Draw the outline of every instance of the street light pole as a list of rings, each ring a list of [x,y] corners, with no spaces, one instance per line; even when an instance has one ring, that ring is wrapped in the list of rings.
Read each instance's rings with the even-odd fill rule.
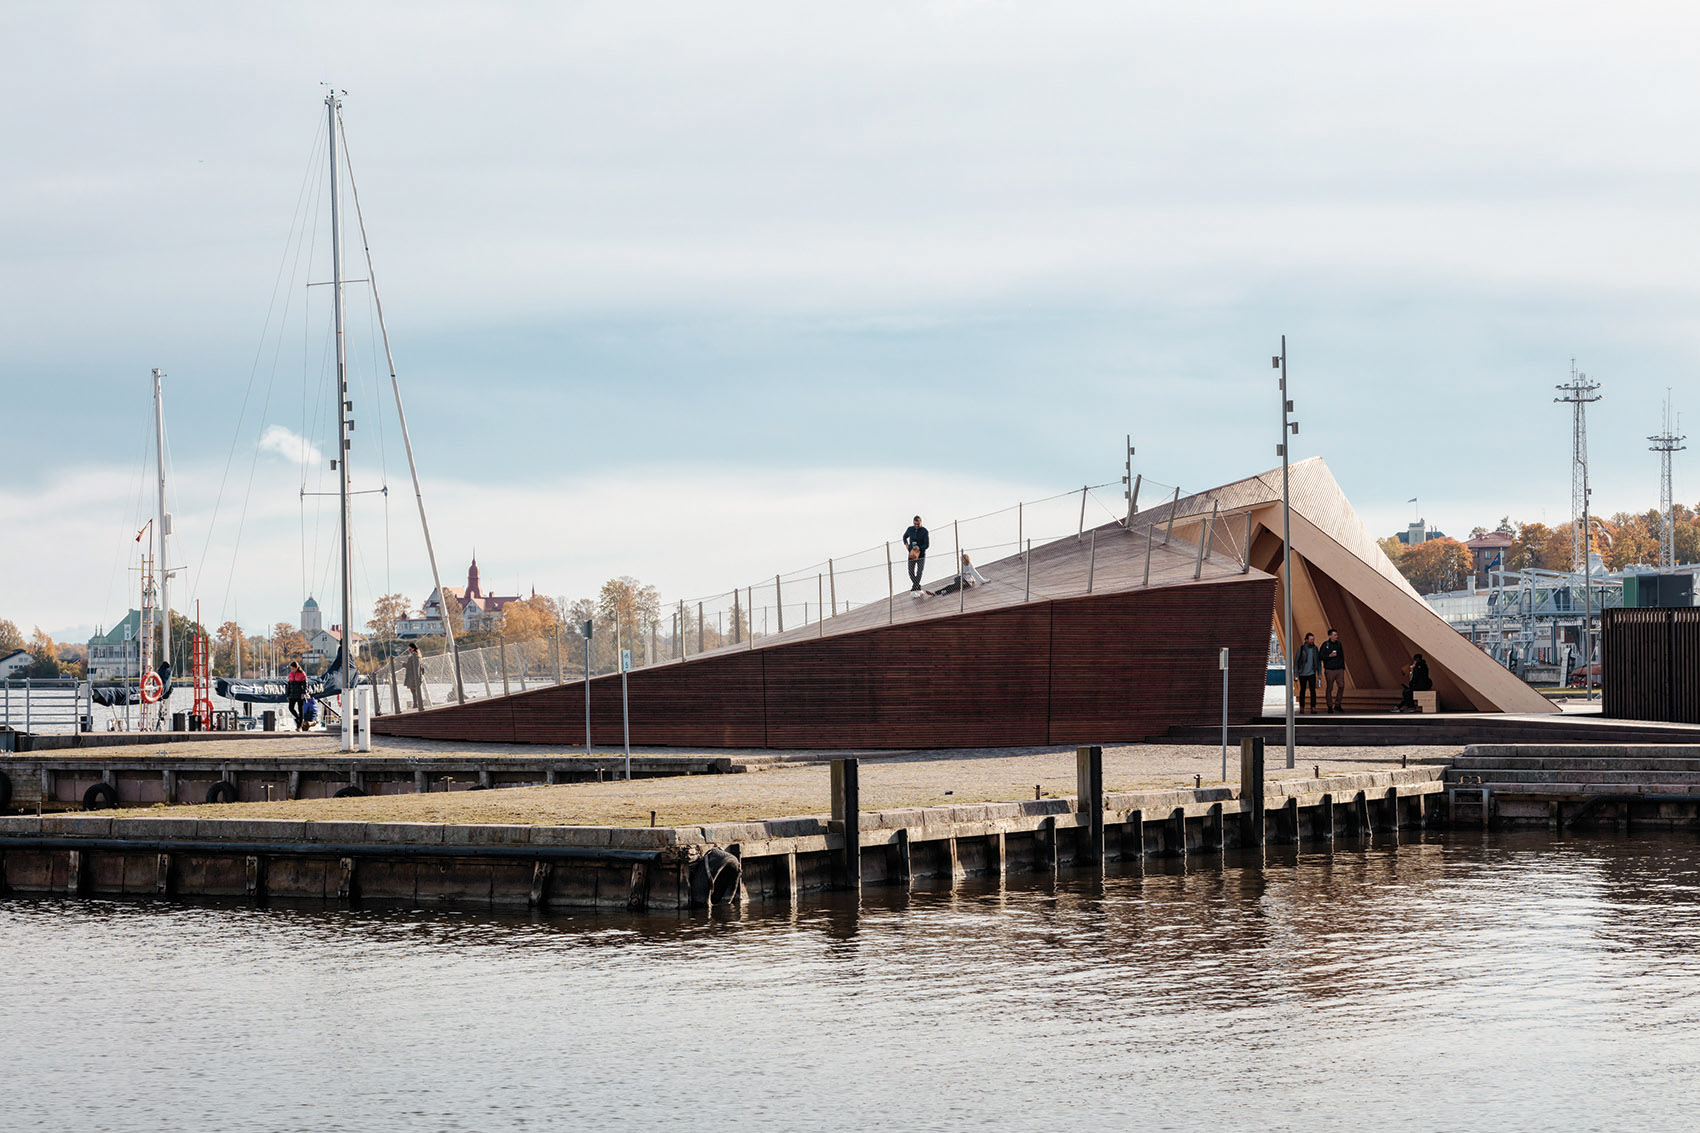
[[[1282,440],[1276,448],[1282,460],[1282,526],[1283,640],[1284,662],[1286,765],[1289,769],[1295,768],[1295,710],[1293,684],[1294,657],[1292,611],[1292,577],[1290,535],[1290,476],[1289,437],[1298,433],[1298,423],[1290,418],[1294,402],[1287,397],[1287,350],[1285,334],[1281,338],[1281,352],[1271,360],[1281,374],[1279,382],[1282,407]]]

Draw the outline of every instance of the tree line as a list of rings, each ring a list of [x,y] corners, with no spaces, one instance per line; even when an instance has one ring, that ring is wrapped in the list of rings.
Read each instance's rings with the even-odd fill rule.
[[[1462,541],[1444,536],[1410,547],[1391,536],[1378,543],[1404,577],[1423,595],[1464,589],[1474,571],[1474,557]],[[1617,571],[1658,562],[1663,517],[1656,508],[1642,513],[1619,512],[1590,520],[1590,549],[1599,554],[1608,570]],[[1571,571],[1574,524],[1566,523],[1551,527],[1544,524],[1516,522],[1506,515],[1493,530],[1513,537],[1502,562],[1505,570]],[[1700,562],[1700,513],[1684,504],[1673,505],[1674,556],[1678,565]],[[1489,534],[1488,529],[1478,526],[1471,531],[1470,539]]]

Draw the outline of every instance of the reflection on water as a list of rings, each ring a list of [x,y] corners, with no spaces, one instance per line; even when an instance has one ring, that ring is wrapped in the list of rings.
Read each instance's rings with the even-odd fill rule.
[[[1693,1127],[1700,1109],[1690,1095],[1700,999],[1700,851],[1687,839],[1551,842],[1541,836],[1453,838],[1321,855],[1273,851],[1263,868],[1233,861],[1180,872],[1119,867],[1032,887],[865,893],[863,902],[682,919],[567,916],[526,919],[390,910],[339,912],[98,902],[0,901],[4,1122],[9,1129],[489,1129],[540,1128],[1054,1129],[1066,1125],[1247,1128]]]

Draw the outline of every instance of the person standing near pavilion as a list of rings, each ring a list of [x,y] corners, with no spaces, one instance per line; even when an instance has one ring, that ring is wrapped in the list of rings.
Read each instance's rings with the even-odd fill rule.
[[[902,541],[908,551],[908,575],[911,582],[911,593],[917,594],[921,593],[925,559],[930,542],[928,530],[922,524],[922,516],[915,515],[911,526],[903,532]]]
[[[1321,655],[1312,633],[1306,633],[1294,659],[1295,676],[1297,681],[1297,698],[1299,711],[1304,711],[1307,690],[1309,699],[1309,712],[1314,714],[1316,710],[1317,679],[1321,666]]]
[[[1325,700],[1328,713],[1343,713],[1343,696],[1345,688],[1346,662],[1346,653],[1338,631],[1331,627],[1328,631],[1328,638],[1319,648],[1325,684]]]

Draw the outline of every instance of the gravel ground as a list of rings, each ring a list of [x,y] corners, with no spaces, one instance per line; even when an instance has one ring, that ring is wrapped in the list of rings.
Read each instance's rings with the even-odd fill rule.
[[[829,810],[829,769],[824,762],[761,762],[744,774],[699,776],[452,793],[151,808],[110,813],[128,815],[534,825],[648,825],[653,810],[656,825],[675,826],[817,814]],[[1075,761],[1072,747],[915,752],[864,760],[860,770],[862,808],[871,809],[1013,800],[1075,795]],[[1220,748],[1174,745],[1129,745],[1105,748],[1105,781],[1107,791],[1190,786],[1220,783]],[[1441,764],[1461,753],[1458,746],[1300,749],[1296,769],[1287,771],[1280,748],[1268,750],[1269,778],[1307,777],[1319,768],[1322,773],[1399,768],[1401,762]],[[472,754],[462,745],[405,741],[405,747],[382,744],[384,754]],[[519,744],[511,754],[570,753],[576,749],[546,749]],[[1237,751],[1229,749],[1229,780],[1238,780]],[[826,753],[786,753],[794,757],[823,759]],[[766,761],[776,753],[746,753]],[[498,754],[480,745],[477,755]]]

